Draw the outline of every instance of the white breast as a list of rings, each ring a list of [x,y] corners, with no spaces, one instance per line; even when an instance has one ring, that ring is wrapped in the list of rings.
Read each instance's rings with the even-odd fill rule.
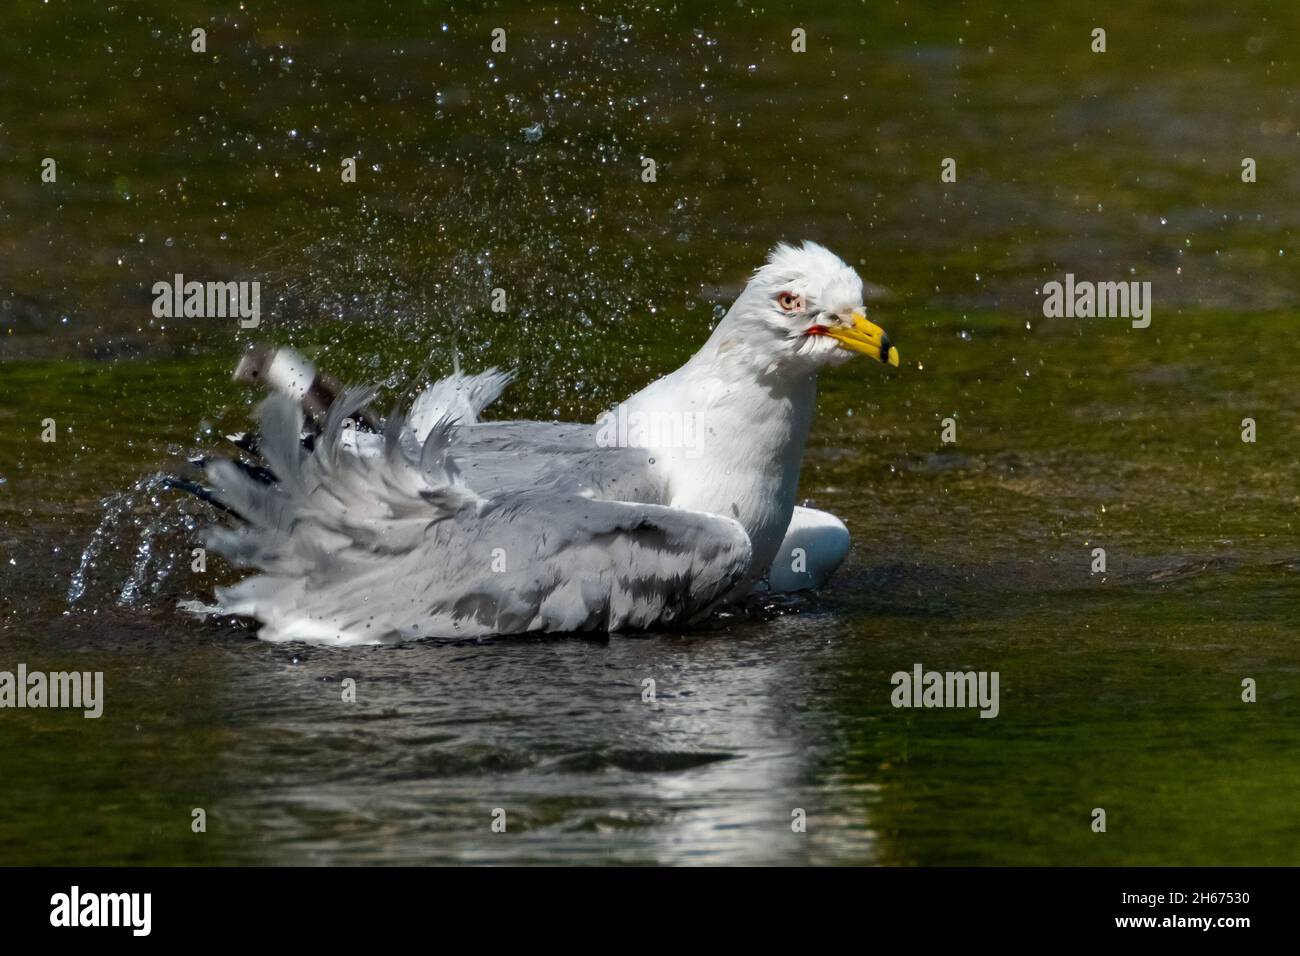
[[[801,460],[813,408],[816,384],[810,377],[780,389],[761,386],[751,380],[743,383],[725,382],[715,376],[692,376],[684,369],[655,383],[628,401],[629,413],[642,415],[641,423],[659,422],[658,440],[647,443],[668,476],[671,505],[735,518],[749,533],[754,551],[753,565],[759,575],[766,571],[776,553],[790,521],[796,496]]]

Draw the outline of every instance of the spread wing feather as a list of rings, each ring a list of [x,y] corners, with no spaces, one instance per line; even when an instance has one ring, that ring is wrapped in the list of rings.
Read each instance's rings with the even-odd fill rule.
[[[205,468],[215,497],[245,519],[243,525],[210,529],[208,546],[257,573],[234,586],[217,590],[218,610],[260,619],[263,638],[341,644],[373,643],[422,637],[466,637],[552,631],[607,631],[672,626],[704,615],[744,579],[750,563],[750,540],[732,518],[610,498],[622,488],[653,498],[654,482],[639,451],[595,448],[585,427],[521,422],[457,425],[455,402],[441,402],[441,417],[427,421],[437,402],[426,402],[415,421],[396,412],[388,418],[380,445],[369,454],[354,454],[356,434],[347,424],[368,401],[366,392],[348,391],[332,405],[312,449],[302,447],[303,410],[293,399],[273,394],[261,406],[262,454],[279,481],[267,485],[229,461],[211,461]],[[467,399],[475,417],[481,408],[500,388],[491,383]]]

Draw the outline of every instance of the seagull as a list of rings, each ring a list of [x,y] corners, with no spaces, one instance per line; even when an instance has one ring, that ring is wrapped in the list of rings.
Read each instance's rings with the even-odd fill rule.
[[[883,330],[865,317],[862,281],[851,267],[820,244],[777,244],[695,356],[589,423],[479,420],[513,377],[496,369],[441,378],[382,422],[370,410],[371,392],[337,385],[293,349],[261,346],[244,355],[235,378],[263,383],[271,392],[259,407],[260,432],[239,442],[262,460],[204,459],[202,493],[230,517],[205,531],[205,545],[254,574],[216,591],[215,604],[195,604],[190,610],[254,618],[264,640],[350,645],[552,632],[614,632],[685,627],[758,590],[787,591],[821,587],[846,557],[850,540],[843,522],[828,513],[795,505],[798,482],[820,371],[857,353],[897,368],[898,353]]]

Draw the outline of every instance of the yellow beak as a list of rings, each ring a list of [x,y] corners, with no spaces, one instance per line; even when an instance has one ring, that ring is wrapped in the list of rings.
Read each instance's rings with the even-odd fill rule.
[[[868,320],[862,311],[854,310],[851,314],[852,325],[827,327],[825,334],[837,340],[845,349],[865,354],[877,360],[895,367],[899,366],[899,354],[897,348],[893,347],[887,334],[883,329]]]

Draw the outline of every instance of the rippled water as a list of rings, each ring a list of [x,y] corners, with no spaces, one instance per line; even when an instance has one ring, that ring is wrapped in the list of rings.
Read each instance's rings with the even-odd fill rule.
[[[37,188],[34,161],[0,171],[0,666],[105,671],[106,715],[0,710],[0,863],[377,862],[1295,863],[1300,774],[1295,354],[1299,177],[1295,11],[1273,5],[1157,4],[1116,17],[1105,58],[1087,52],[1091,21],[1064,4],[980,16],[958,5],[881,12],[828,3],[808,15],[808,59],[789,55],[785,13],[501,8],[512,54],[487,53],[492,19],[444,18],[422,6],[306,5],[227,13],[147,3],[4,12],[0,141],[8,155],[57,155],[61,183]],[[584,419],[684,360],[774,240],[807,236],[837,249],[875,283],[873,310],[903,351],[898,375],[856,364],[826,376],[801,494],[848,521],[856,542],[847,566],[824,594],[733,614],[691,634],[511,640],[340,651],[263,645],[240,623],[199,623],[174,610],[231,573],[190,571],[193,528],[211,516],[154,477],[248,424],[252,398],[228,380],[245,334],[216,323],[152,319],[149,286],[172,275],[262,280],[266,338],[295,343],[343,378],[380,381],[386,399],[454,363],[519,367],[499,414]],[[1038,289],[1063,274],[1154,282],[1153,326],[1042,318]],[[892,709],[889,674],[925,667],[1000,671],[1001,715]],[[337,156],[360,156],[358,189],[337,185]],[[209,56],[187,53],[189,22],[209,23]],[[959,183],[939,183],[939,158],[958,157]],[[658,184],[638,181],[642,155],[660,159]],[[1241,155],[1259,160],[1260,182],[1239,182]],[[512,303],[504,320],[486,307],[497,285]],[[1240,702],[1241,678],[1258,680],[1258,703]],[[1258,443],[1239,441],[1245,416],[1258,421]],[[1096,806],[1108,810],[1107,834],[1088,829]],[[958,443],[939,442],[940,420],[952,416]],[[57,419],[59,441],[38,441],[44,418]],[[1107,574],[1089,573],[1096,546],[1108,552]],[[208,832],[190,833],[193,808],[208,811]],[[508,833],[491,832],[494,809],[506,810]]]

